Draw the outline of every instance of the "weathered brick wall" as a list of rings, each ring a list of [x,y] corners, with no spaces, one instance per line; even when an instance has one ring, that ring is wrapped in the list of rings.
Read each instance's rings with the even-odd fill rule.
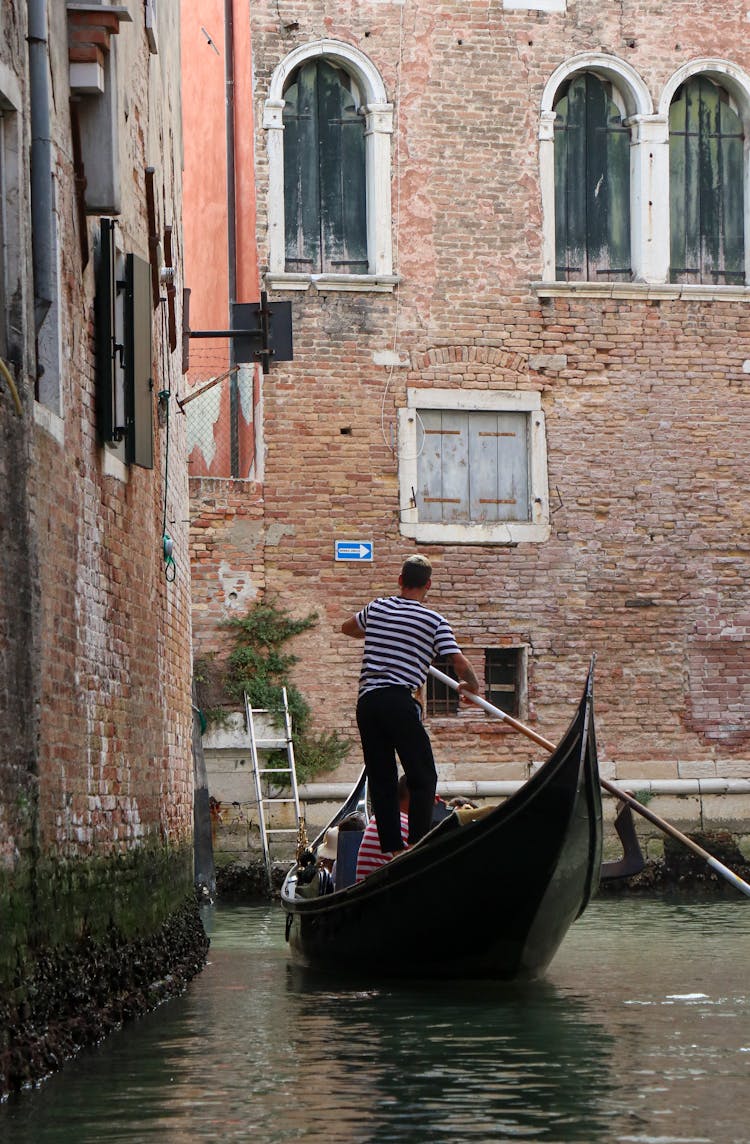
[[[257,125],[273,69],[293,48],[325,35],[359,47],[378,67],[395,108],[392,181],[395,263],[401,282],[395,294],[293,293],[295,362],[274,367],[264,382],[265,439],[264,523],[274,542],[265,547],[265,580],[294,614],[321,613],[320,626],[295,640],[298,683],[311,702],[319,726],[351,732],[361,645],[338,634],[340,622],[373,595],[394,590],[400,561],[414,546],[400,533],[396,417],[408,385],[538,391],[546,419],[552,530],[549,542],[515,547],[427,546],[437,572],[429,601],[449,616],[465,651],[481,670],[483,648],[522,643],[529,647],[529,722],[554,739],[571,715],[592,651],[598,654],[596,695],[601,753],[608,773],[622,777],[739,777],[748,774],[750,665],[746,652],[748,619],[747,508],[744,501],[750,428],[745,392],[750,316],[747,300],[539,298],[530,284],[542,278],[542,223],[538,149],[539,105],[545,84],[560,62],[582,51],[612,52],[638,69],[656,102],[669,76],[695,56],[727,58],[750,73],[746,5],[685,2],[603,5],[594,0],[570,0],[565,16],[502,10],[501,4],[319,2],[278,10],[269,2],[252,6]],[[520,779],[539,749],[466,711],[457,719],[432,721],[433,741],[445,774]],[[260,262],[268,264],[265,132],[256,134]],[[373,539],[373,564],[336,564],[334,540]],[[394,351],[399,366],[376,364]]]
[[[85,265],[75,197],[69,97],[68,18],[65,5],[49,3],[50,128],[58,240],[60,369],[42,380],[49,393],[59,384],[59,405],[36,403],[31,242],[26,4],[4,4],[0,46],[0,88],[13,73],[23,97],[7,120],[6,144],[20,119],[19,172],[22,232],[6,233],[11,268],[20,259],[8,352],[24,407],[17,417],[4,382],[1,386],[0,473],[4,486],[3,543],[0,555],[0,707],[6,732],[0,767],[0,1095],[26,1052],[34,1057],[30,1078],[55,1066],[36,1043],[77,1017],[66,993],[74,972],[38,1012],[33,996],[50,957],[77,966],[79,956],[98,983],[89,999],[94,1010],[116,981],[96,974],[97,942],[117,945],[115,975],[131,957],[130,941],[151,939],[188,904],[190,916],[180,930],[199,952],[185,972],[194,972],[206,947],[192,899],[192,673],[187,468],[184,427],[174,400],[181,384],[180,349],[170,351],[163,304],[153,314],[154,469],[127,466],[106,454],[97,437],[94,314],[97,216],[85,218],[90,257]],[[158,230],[171,223],[177,264],[177,298],[181,297],[180,232],[179,14],[176,6],[159,9],[159,57],[149,55],[142,4],[130,1],[131,22],[123,22],[117,35],[121,196],[117,238],[122,249],[149,258],[144,168],[154,165]],[[155,963],[145,952],[139,964],[140,1006],[148,1005],[149,974]],[[164,526],[174,539],[175,579],[167,580],[162,553]],[[182,965],[183,954],[161,937],[158,965]],[[157,419],[157,393],[163,392],[168,418]]]
[[[6,909],[6,886],[16,874],[22,895],[29,891],[29,863],[35,848],[35,816],[37,800],[36,755],[38,729],[40,644],[39,631],[39,585],[29,485],[32,466],[33,421],[24,368],[30,349],[30,299],[15,291],[7,299],[10,320],[0,355],[16,386],[22,410],[18,412],[6,378],[0,379],[0,483],[3,489],[0,525],[0,718],[4,730],[0,754],[0,914]],[[7,98],[12,93],[25,99],[25,21],[22,14],[4,11],[0,35],[0,84]],[[24,222],[21,234],[16,236],[19,276],[25,278],[31,270],[28,187],[24,184],[20,191],[19,209]],[[29,145],[25,130],[18,139],[22,150]],[[12,126],[7,122],[9,142]]]
[[[189,570],[186,546],[187,488],[184,424],[171,397],[168,448],[166,423],[154,417],[154,469],[131,466],[108,476],[95,424],[95,375],[92,274],[98,219],[89,222],[92,258],[83,275],[76,231],[69,123],[63,114],[54,123],[61,202],[61,241],[64,276],[61,306],[65,345],[63,375],[64,443],[41,429],[37,431],[35,505],[41,570],[42,676],[40,840],[43,848],[69,856],[136,846],[153,837],[180,845],[191,838],[192,795]],[[163,25],[159,59],[165,76],[153,73],[141,16],[121,26],[116,45],[123,104],[127,90],[128,119],[120,119],[122,199],[118,236],[123,248],[148,257],[145,182],[145,166],[156,166],[158,228],[173,224],[179,261],[180,170],[178,104],[171,106],[179,63],[177,48],[166,33],[177,34],[176,17]],[[154,391],[179,391],[180,352],[170,353],[161,304],[153,319]],[[52,41],[54,71],[64,78],[68,72],[63,10]],[[176,578],[168,583],[161,552],[165,493],[167,528],[175,543]]]
[[[203,477],[190,479],[191,513],[191,563],[194,636],[195,659],[223,655],[232,642],[222,625],[227,619],[243,615],[263,593],[265,585],[264,562],[263,489],[253,482]]]

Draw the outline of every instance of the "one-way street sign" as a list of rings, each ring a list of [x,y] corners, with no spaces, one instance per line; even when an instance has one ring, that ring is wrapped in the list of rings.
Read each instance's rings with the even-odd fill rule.
[[[373,541],[347,540],[337,540],[335,543],[335,561],[373,561]]]

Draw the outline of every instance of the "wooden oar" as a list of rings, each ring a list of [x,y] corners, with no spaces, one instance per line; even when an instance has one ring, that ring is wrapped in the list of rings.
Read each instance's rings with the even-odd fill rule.
[[[742,879],[707,851],[674,826],[657,815],[626,792],[600,776],[600,783],[602,788],[643,816],[659,829],[679,841],[708,863],[713,870],[746,896],[750,897],[750,885]],[[512,727],[519,732],[551,752],[555,750],[555,744],[516,719],[491,704],[482,697],[463,690],[462,696]],[[436,668],[430,666],[429,671],[434,677],[455,691],[459,690],[458,682]]]

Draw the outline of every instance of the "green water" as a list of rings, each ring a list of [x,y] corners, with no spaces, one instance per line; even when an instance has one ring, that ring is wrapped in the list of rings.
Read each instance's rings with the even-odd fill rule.
[[[16,1144],[86,1144],[93,1141],[252,1141],[389,1142],[578,1141],[729,1144],[750,1141],[750,902],[738,896],[717,901],[597,900],[571,931],[543,981],[521,988],[474,984],[344,984],[313,977],[289,965],[280,907],[220,907],[205,914],[212,941],[208,965],[186,994],[80,1056],[42,1086],[0,1106],[0,1141]],[[446,916],[446,926],[462,924],[460,916]]]

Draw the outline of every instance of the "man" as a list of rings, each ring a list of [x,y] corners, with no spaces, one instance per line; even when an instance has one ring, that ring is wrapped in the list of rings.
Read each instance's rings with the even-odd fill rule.
[[[365,640],[357,707],[357,718],[374,814],[382,851],[389,854],[404,848],[399,822],[396,752],[401,760],[410,792],[408,844],[414,845],[431,827],[437,776],[431,745],[421,718],[421,708],[414,695],[425,683],[428,667],[436,656],[445,656],[460,679],[459,691],[479,692],[478,680],[468,660],[462,655],[448,622],[438,613],[424,606],[424,600],[431,585],[432,567],[426,558],[417,554],[404,561],[399,578],[400,595],[375,599],[342,625],[343,634]]]
[[[379,842],[376,817],[372,817],[366,827],[359,848],[357,857],[355,881],[358,882],[385,864],[393,857],[393,853],[384,853]],[[410,799],[408,784],[405,775],[401,775],[398,781],[398,792],[401,835],[405,846],[407,842],[409,829],[408,814]]]

